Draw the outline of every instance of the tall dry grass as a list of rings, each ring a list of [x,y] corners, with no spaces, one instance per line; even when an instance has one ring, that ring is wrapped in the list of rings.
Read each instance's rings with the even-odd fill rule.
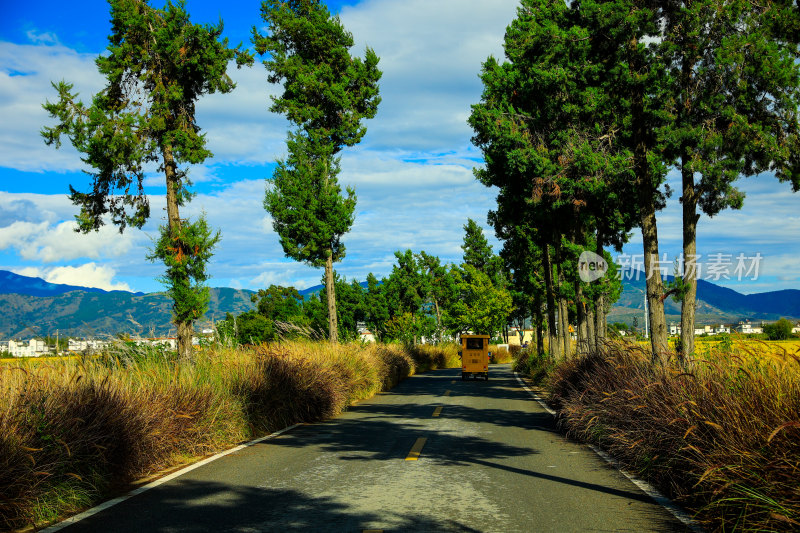
[[[513,348],[520,348],[513,346],[509,346],[509,348],[501,347],[497,345],[489,345],[489,351],[491,355],[490,363],[497,364],[502,364],[509,363],[513,362],[513,358],[511,353],[509,349]]]
[[[199,456],[210,454],[252,437],[299,422],[314,422],[335,416],[355,402],[392,387],[410,375],[425,370],[459,365],[456,346],[406,348],[399,345],[330,344],[321,342],[293,341],[250,348],[218,347],[199,351],[192,363],[179,362],[167,351],[123,345],[100,358],[33,365],[4,364],[0,368],[0,530],[44,523],[86,507],[133,481]]]
[[[688,371],[669,364],[655,368],[649,363],[650,355],[640,346],[622,343],[608,343],[603,350],[560,364],[549,376],[547,382],[553,404],[558,408],[560,424],[570,436],[596,443],[696,513],[699,520],[714,531],[787,531],[800,529],[800,354],[756,343],[728,350],[713,351],[694,361]]]

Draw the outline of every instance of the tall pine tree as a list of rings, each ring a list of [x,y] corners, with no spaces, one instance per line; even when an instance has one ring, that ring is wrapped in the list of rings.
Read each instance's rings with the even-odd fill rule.
[[[87,108],[72,92],[72,85],[62,81],[55,85],[60,100],[43,106],[59,124],[41,129],[47,145],[60,146],[61,136],[66,135],[91,169],[92,189],[85,193],[70,187],[72,202],[80,207],[77,230],[86,233],[98,229],[109,220],[122,231],[129,225],[141,228],[150,216],[149,200],[144,191],[144,172],[149,165],[157,164],[166,181],[167,225],[161,227],[161,235],[150,258],[163,260],[168,270],[163,278],[174,301],[173,314],[177,330],[179,354],[185,358],[191,357],[192,322],[202,316],[207,308],[208,292],[203,283],[208,277],[205,267],[219,235],[211,231],[203,218],[193,223],[180,217],[179,209],[191,196],[188,171],[180,165],[199,164],[212,155],[195,120],[195,102],[204,94],[230,92],[235,86],[226,73],[229,62],[235,58],[238,65],[253,63],[252,56],[228,46],[228,39],[221,39],[222,22],[215,26],[191,24],[183,1],[167,2],[163,9],[154,8],[145,0],[110,0],[112,29],[106,53],[96,60],[98,69],[108,83]]]
[[[316,267],[324,266],[327,292],[330,341],[337,342],[338,334],[333,268],[333,263],[341,260],[346,252],[340,238],[352,227],[355,193],[348,189],[347,197],[341,197],[337,177],[339,166],[337,155],[343,147],[358,144],[367,131],[361,120],[375,117],[379,103],[378,82],[381,76],[377,55],[368,47],[364,60],[350,55],[349,50],[354,45],[352,36],[320,0],[264,0],[261,9],[262,18],[267,25],[266,36],[253,28],[253,40],[257,53],[269,57],[263,62],[269,73],[268,82],[283,84],[283,94],[273,98],[272,111],[284,114],[298,129],[288,136],[289,157],[276,169],[274,185],[266,192],[265,207],[271,214],[286,255]],[[305,202],[310,190],[317,194],[310,205]]]

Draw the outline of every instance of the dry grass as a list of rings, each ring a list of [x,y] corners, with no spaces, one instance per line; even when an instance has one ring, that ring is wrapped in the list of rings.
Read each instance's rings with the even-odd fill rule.
[[[711,351],[693,362],[691,372],[669,365],[655,368],[649,364],[649,353],[632,343],[609,343],[604,350],[561,364],[548,378],[551,400],[559,410],[560,423],[570,436],[596,443],[695,512],[700,520],[712,530],[774,531],[799,529],[800,525],[800,355],[765,343],[751,342],[743,346]]]
[[[511,363],[514,360],[510,351],[504,347],[501,348],[497,345],[490,345],[488,350],[492,353],[490,363],[499,364]],[[512,348],[511,346],[508,348]]]
[[[399,345],[330,345],[322,342],[292,341],[248,349],[218,348],[200,351],[192,364],[175,361],[168,352],[126,347],[97,359],[0,366],[0,529],[45,523],[88,506],[130,482],[192,458],[215,452],[257,435],[298,422],[313,422],[335,416],[352,403],[388,389],[418,371],[459,365],[456,346],[405,348]]]

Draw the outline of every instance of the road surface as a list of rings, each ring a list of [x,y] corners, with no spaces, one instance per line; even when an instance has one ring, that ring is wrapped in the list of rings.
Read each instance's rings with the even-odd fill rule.
[[[351,408],[347,413],[329,422],[301,426],[272,439],[230,454],[64,529],[69,533],[106,531],[113,532],[402,531],[494,531],[498,532],[597,531],[687,531],[686,527],[583,444],[570,442],[556,431],[553,418],[520,385],[507,365],[492,365],[490,381],[461,381],[459,370],[442,370],[411,377],[392,390]]]

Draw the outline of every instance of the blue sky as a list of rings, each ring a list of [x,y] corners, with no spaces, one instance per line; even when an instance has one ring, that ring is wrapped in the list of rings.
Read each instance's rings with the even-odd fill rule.
[[[447,261],[460,261],[463,226],[469,216],[485,226],[490,241],[499,246],[486,222],[486,213],[494,207],[495,193],[474,180],[471,169],[481,163],[480,154],[470,143],[469,106],[480,99],[479,66],[490,54],[501,57],[503,32],[515,15],[517,0],[365,0],[327,3],[357,40],[353,52],[361,55],[368,44],[381,57],[383,102],[361,145],[344,151],[340,181],[357,189],[356,223],[344,239],[348,253],[336,269],[347,278],[364,279],[367,273],[388,275],[397,249],[425,250]],[[154,174],[146,180],[154,215],[143,230],[128,230],[120,236],[111,226],[91,236],[73,233],[75,208],[66,197],[69,183],[79,189],[88,186],[79,155],[65,144],[60,151],[44,145],[37,131],[50,122],[40,104],[56,96],[49,82],[64,79],[73,83],[85,101],[104,85],[92,62],[105,48],[109,27],[106,1],[82,1],[80,10],[65,2],[6,2],[0,27],[0,268],[57,282],[141,291],[161,290],[156,280],[163,268],[143,260],[163,214],[164,177]],[[206,212],[210,222],[223,233],[210,267],[213,286],[259,289],[272,283],[305,287],[319,283],[322,272],[285,259],[262,203],[265,178],[270,176],[276,159],[283,156],[287,122],[268,111],[269,95],[278,91],[267,83],[265,70],[260,66],[229,72],[239,86],[231,94],[207,96],[198,103],[197,122],[206,133],[214,157],[189,171],[198,194],[184,213]],[[747,196],[743,210],[700,220],[698,250],[707,259],[713,254],[762,256],[758,279],[715,281],[745,293],[800,287],[800,198],[768,175],[741,182]],[[187,1],[193,22],[214,23],[222,17],[230,43],[249,45],[250,27],[261,24],[258,1]],[[680,253],[680,206],[674,197],[659,217],[659,239],[669,262]],[[641,253],[641,239],[636,231],[624,251],[630,256]],[[676,190],[677,174],[669,177]]]

